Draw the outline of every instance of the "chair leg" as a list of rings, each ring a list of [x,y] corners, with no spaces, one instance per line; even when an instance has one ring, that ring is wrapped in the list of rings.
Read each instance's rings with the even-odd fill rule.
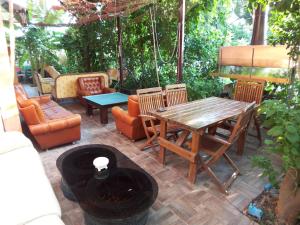
[[[260,127],[260,123],[258,118],[257,115],[254,115],[254,121],[257,133],[257,137],[259,141],[260,145],[262,145],[262,139]]]
[[[207,167],[206,171],[207,171],[211,178],[213,178],[213,180],[223,194],[228,194],[228,191],[218,178],[215,174],[211,169],[210,167]]]
[[[239,155],[243,155],[244,148],[245,144],[246,136],[246,131],[243,131],[240,135],[237,142],[237,154]]]
[[[209,176],[211,177],[213,181],[218,187],[222,193],[227,195],[229,193],[228,190],[228,189],[230,186],[240,173],[239,169],[238,168],[235,164],[229,157],[226,153],[222,154],[225,159],[234,170],[233,174],[231,176],[226,182],[222,183],[216,175],[209,166],[212,161],[209,161],[209,160],[205,162],[200,156],[199,159],[201,166],[202,167],[198,168],[204,171],[207,171]]]
[[[229,164],[230,165],[235,169],[235,172],[236,170],[239,175],[240,173],[240,171],[238,167],[237,166],[225,152],[223,156],[225,159]]]
[[[143,151],[144,150],[147,148],[153,147],[157,145],[158,144],[153,144],[153,142],[157,137],[157,135],[153,135],[153,136],[148,139],[147,139],[146,143],[144,143],[140,149],[141,150]]]

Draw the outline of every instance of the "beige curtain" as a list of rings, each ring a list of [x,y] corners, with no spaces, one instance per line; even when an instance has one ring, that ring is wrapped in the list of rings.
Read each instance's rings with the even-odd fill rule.
[[[14,71],[15,62],[14,61],[14,36],[10,37],[10,42],[11,62],[8,53],[8,47],[5,36],[5,31],[3,23],[2,8],[0,8],[0,58],[0,102],[1,114],[3,125],[5,131],[12,131],[14,130],[21,131],[20,119],[15,97],[14,89],[13,85],[15,76]],[[12,0],[9,1],[10,7],[9,5],[10,11],[10,35],[13,35],[13,4]]]

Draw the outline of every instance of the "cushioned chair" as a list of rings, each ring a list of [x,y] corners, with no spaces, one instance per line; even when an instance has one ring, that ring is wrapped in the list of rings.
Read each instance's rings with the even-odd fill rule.
[[[77,79],[77,94],[82,104],[86,106],[87,104],[85,100],[82,98],[85,96],[95,95],[104,94],[115,92],[115,90],[110,88],[105,87],[105,81],[103,76],[97,76],[93,77],[81,77]]]
[[[80,139],[80,132],[81,116],[77,114],[74,114],[66,110],[55,102],[50,99],[50,96],[41,96],[29,99],[22,86],[23,85],[17,84],[19,85],[15,85],[15,90],[18,107],[25,121],[28,126],[30,132],[33,136],[41,149],[46,149],[60,145],[73,142]]]
[[[117,106],[113,107],[112,110],[112,114],[115,120],[117,130],[121,133],[127,137],[132,140],[138,140],[143,138],[146,137],[141,119],[139,116],[140,113],[138,101],[138,97],[136,95],[132,95],[128,97],[128,111],[126,111],[121,108]]]
[[[46,65],[48,66],[45,66],[44,70],[48,73],[50,77],[54,80],[59,76],[62,75],[52,66]]]
[[[33,76],[37,85],[38,90],[39,94],[43,95],[44,94],[50,94],[52,90],[52,86],[54,86],[54,80],[51,78],[46,78],[42,77],[39,73],[35,73],[34,76]]]

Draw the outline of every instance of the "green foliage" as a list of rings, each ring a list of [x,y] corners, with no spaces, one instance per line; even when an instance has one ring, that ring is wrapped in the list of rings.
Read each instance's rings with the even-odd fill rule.
[[[288,0],[286,1],[276,2],[272,2],[271,6],[277,10],[272,10],[271,17],[271,35],[269,39],[272,44],[283,44],[290,48],[290,55],[292,59],[297,60],[299,56],[300,52],[299,48],[300,44],[300,0]]]
[[[62,69],[58,62],[59,60],[56,53],[57,53],[58,48],[56,44],[58,40],[58,38],[54,32],[49,32],[44,28],[32,26],[27,27],[23,28],[24,36],[16,39],[16,57],[18,60],[20,68],[26,60],[29,60],[32,67],[32,71],[37,72],[41,69],[43,74],[43,69],[45,64],[53,65],[61,71]]]
[[[230,20],[228,24],[228,31],[227,42],[230,46],[247,45],[249,44],[251,40],[252,30],[252,16],[249,11],[248,8],[248,1],[246,0],[233,0],[231,6],[232,10]]]
[[[278,186],[278,175],[279,175],[277,171],[275,170],[274,169],[271,160],[262,156],[254,156],[252,159],[252,165],[256,167],[260,167],[263,171],[263,176],[268,177],[269,180],[272,185],[276,187]]]
[[[285,170],[292,168],[300,169],[300,116],[299,118],[300,112],[299,96],[297,98],[288,102],[280,100],[269,100],[265,101],[262,107],[260,113],[264,115],[265,119],[264,124],[265,126],[270,128],[268,134],[271,138],[270,140],[266,140],[265,144],[267,145],[266,150],[277,153],[281,155],[283,162],[283,166]]]
[[[157,81],[153,48],[153,40],[151,23],[150,8],[152,8],[154,23],[157,32],[158,52],[157,51],[160,82],[161,86],[176,82],[176,78],[177,54],[171,57],[173,52],[177,47],[178,2],[171,0],[159,0],[155,5],[151,5],[131,14],[127,17],[122,17],[123,52],[124,58],[124,66],[128,72],[128,76],[124,82],[124,88],[129,89],[134,89],[152,87],[158,85]],[[219,47],[225,43],[228,28],[226,24],[229,13],[229,5],[230,1],[226,0],[218,1],[206,1],[195,0],[187,2],[186,19],[186,30],[184,59],[184,82],[186,82],[189,89],[189,95],[194,99],[217,95],[222,91],[222,85],[218,79],[213,79],[208,75],[211,71],[216,69],[216,64]],[[117,36],[114,20],[104,20],[80,27],[71,27],[61,41],[61,47],[66,50],[68,58],[67,70],[70,72],[105,71],[109,68],[118,67],[116,50],[117,42]]]
[[[65,50],[68,58],[66,68],[68,72],[85,72],[104,71],[111,67],[115,67],[117,58],[116,51],[116,33],[114,27],[114,20],[102,20],[85,26],[75,27],[69,28],[65,35],[62,38],[60,42],[62,44],[59,46]]]

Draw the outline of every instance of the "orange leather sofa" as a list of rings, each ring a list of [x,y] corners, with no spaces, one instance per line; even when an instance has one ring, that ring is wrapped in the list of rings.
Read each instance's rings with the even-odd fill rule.
[[[110,93],[115,92],[115,90],[110,88],[105,87],[105,80],[103,76],[96,76],[94,77],[81,77],[77,79],[77,94],[79,99],[82,104],[86,106],[87,104],[87,102],[82,98],[85,96],[96,95]]]
[[[81,136],[80,129],[81,120],[81,116],[77,114],[74,114],[66,110],[55,102],[50,99],[50,96],[42,96],[30,98],[29,99],[21,84],[15,85],[15,90],[18,107],[25,121],[28,126],[30,132],[33,136],[41,149],[46,149],[79,140]]]
[[[123,134],[127,137],[132,140],[137,140],[146,137],[141,119],[139,116],[140,113],[138,101],[138,97],[135,95],[130,95],[128,99],[128,111],[125,111],[121,108],[117,106],[113,107],[112,110],[112,114],[115,120],[117,130]]]

